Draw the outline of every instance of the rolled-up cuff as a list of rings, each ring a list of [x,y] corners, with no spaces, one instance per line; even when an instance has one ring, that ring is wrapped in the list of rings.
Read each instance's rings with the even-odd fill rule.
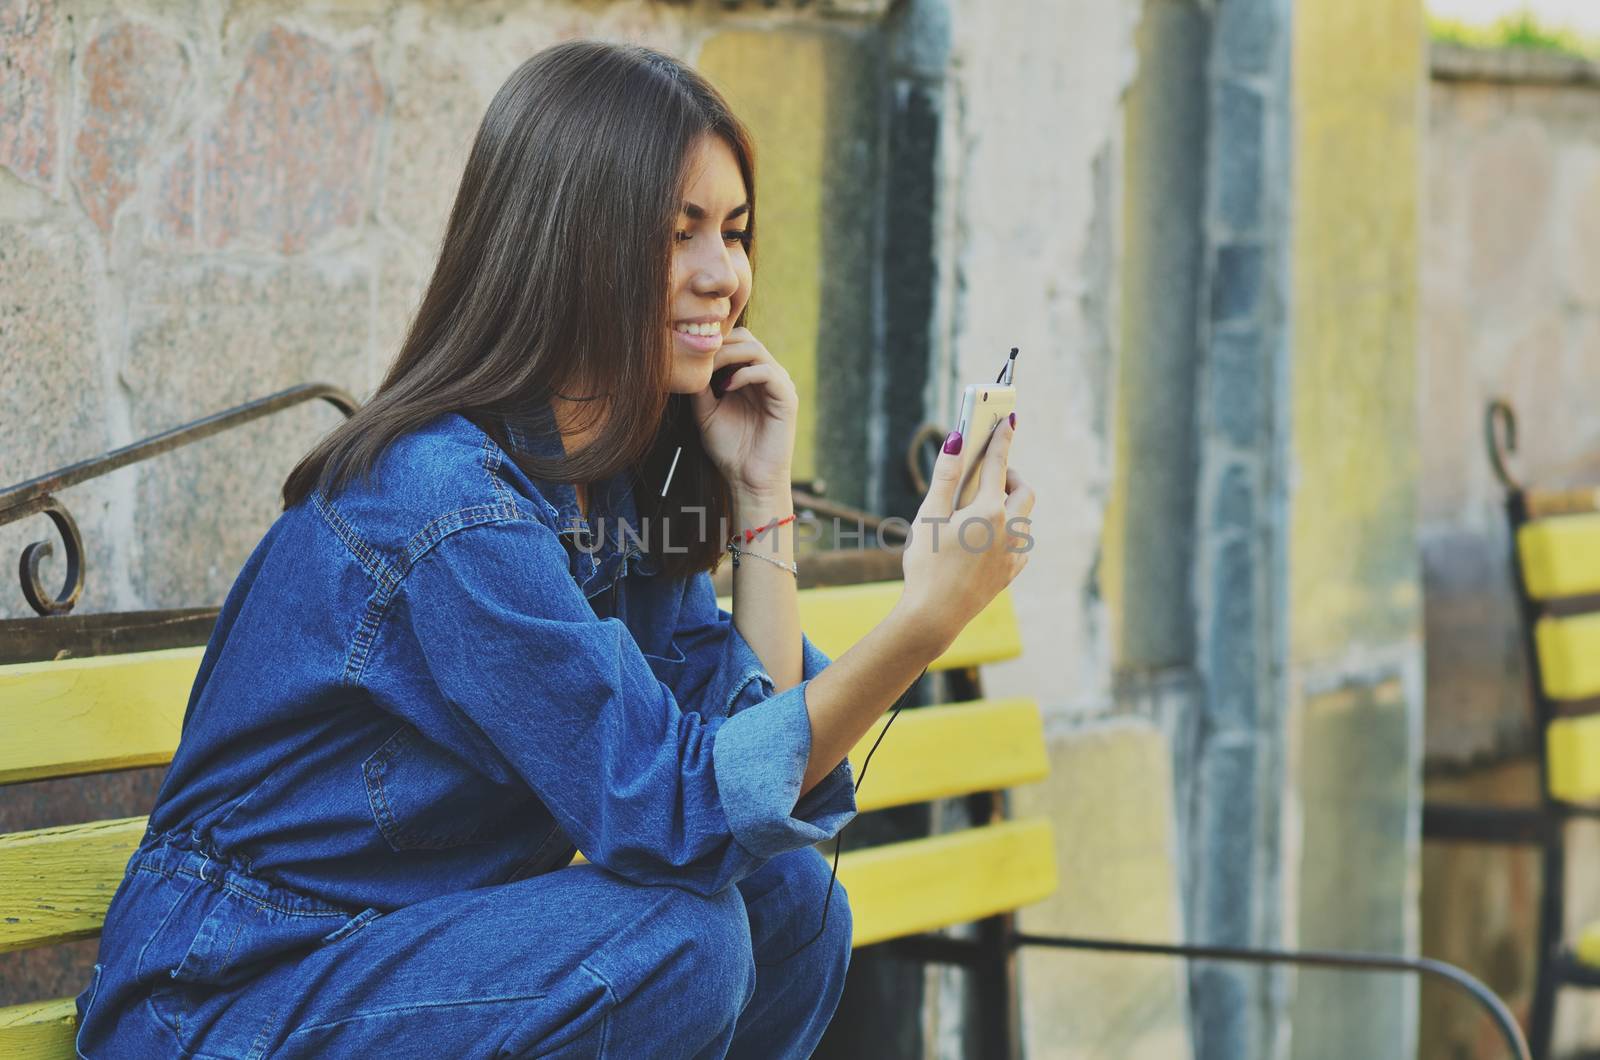
[[[739,675],[730,688],[723,710],[726,715],[734,716],[746,708],[765,701],[774,694],[775,685],[759,657],[735,626],[730,623],[721,673]],[[813,679],[831,664],[831,659],[813,644],[802,631],[802,683]]]
[[[722,806],[734,839],[752,855],[765,858],[832,838],[856,813],[853,782],[848,761],[842,763],[801,799],[799,795],[811,749],[811,728],[804,695],[808,681],[736,713],[719,728],[713,749],[715,774]]]

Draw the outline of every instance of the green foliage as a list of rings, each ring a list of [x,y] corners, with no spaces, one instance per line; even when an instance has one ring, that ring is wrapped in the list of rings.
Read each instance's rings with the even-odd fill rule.
[[[1569,29],[1547,26],[1535,14],[1525,11],[1502,18],[1490,24],[1473,24],[1457,19],[1429,17],[1432,39],[1471,47],[1488,48],[1516,48],[1553,52],[1600,60],[1600,40],[1591,39]]]

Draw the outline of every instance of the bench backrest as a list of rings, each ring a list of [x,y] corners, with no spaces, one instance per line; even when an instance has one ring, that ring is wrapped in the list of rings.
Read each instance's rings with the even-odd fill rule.
[[[1525,593],[1541,613],[1534,624],[1532,635],[1539,689],[1554,715],[1600,705],[1600,513],[1554,515],[1525,522],[1516,531],[1517,560]],[[1590,802],[1600,799],[1600,712],[1552,717],[1544,734],[1550,796],[1563,802]]]
[[[204,649],[195,647],[0,667],[0,784],[167,763],[177,746],[182,714]],[[840,877],[850,892],[859,945],[1007,911],[1053,893],[1056,883],[1050,828],[1042,821],[1001,821],[962,832],[853,852],[841,861]],[[868,810],[1009,787],[1044,778],[1048,767],[1038,707],[1032,699],[1011,697],[907,710],[874,756],[869,777],[859,792],[859,806]],[[0,835],[0,953],[94,936],[145,824],[141,817]],[[822,650],[837,657],[887,614],[901,591],[898,582],[801,590],[802,626]],[[930,669],[964,668],[1020,655],[1020,638],[1009,594],[1001,594]],[[880,721],[851,755],[858,767],[885,722]],[[9,1040],[0,1018],[0,1053]]]

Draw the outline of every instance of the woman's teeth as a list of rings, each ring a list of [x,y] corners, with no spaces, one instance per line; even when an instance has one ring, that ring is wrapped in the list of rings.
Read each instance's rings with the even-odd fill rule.
[[[720,326],[715,323],[698,324],[692,323],[681,323],[676,325],[676,330],[686,334],[700,336],[708,336],[720,334]]]

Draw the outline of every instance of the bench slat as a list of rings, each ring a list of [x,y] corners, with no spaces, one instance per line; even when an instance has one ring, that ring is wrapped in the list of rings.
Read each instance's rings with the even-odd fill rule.
[[[801,626],[813,643],[832,658],[844,653],[890,613],[903,588],[900,580],[802,590],[798,595]],[[1022,651],[1020,633],[1009,589],[1001,592],[958,636],[949,649],[929,667],[933,671],[957,669],[1018,657]],[[731,598],[722,597],[717,600],[722,609],[731,608]]]
[[[1046,778],[1049,769],[1039,708],[1032,698],[1020,697],[917,708],[903,711],[874,755],[856,798],[859,810],[866,811],[979,792],[1005,789]],[[876,723],[848,756],[859,779],[861,764],[888,721],[887,715]]]
[[[0,784],[167,764],[176,748],[183,714],[204,649],[198,646],[141,653],[0,666],[0,727],[9,737],[0,747]],[[799,595],[802,624],[818,647],[832,656],[840,655],[890,612],[901,590],[899,581],[804,590]],[[930,669],[942,671],[1019,656],[1022,644],[1009,593],[1003,593],[973,621]]]
[[[1600,513],[1548,517],[1525,524],[1518,532],[1518,544],[1524,581],[1528,592],[1534,599],[1545,600],[1600,594]]]
[[[863,811],[1012,786],[1041,779],[1049,772],[1038,707],[1031,699],[1017,698],[920,708],[904,713],[875,755],[857,803]],[[106,907],[145,828],[145,818],[131,818],[0,836],[0,953],[91,936],[97,932]],[[887,719],[880,719],[851,754],[858,768]]]
[[[1557,800],[1576,803],[1590,802],[1600,799],[1600,715],[1590,715],[1582,717],[1558,718],[1547,727],[1546,734],[1550,795]]]
[[[1005,822],[845,853],[840,859],[839,879],[848,892],[854,923],[854,943],[857,947],[1011,911],[1049,896],[1057,887],[1052,830],[1046,818]]]
[[[107,907],[126,870],[128,860],[144,833],[147,819],[138,817],[0,835],[0,953],[89,937],[99,934]]]
[[[0,1009],[0,1055],[10,1060],[58,1060],[75,1056],[76,1008],[72,997],[49,1001],[25,1003]]]
[[[6,734],[0,745],[0,784],[168,763],[176,747],[184,712],[204,648],[194,647],[110,656],[0,666],[0,730]]]
[[[1535,628],[1535,640],[1540,662],[1541,679],[1546,695],[1557,700],[1581,700],[1600,695],[1600,612],[1559,618],[1547,617],[1539,620]]]

